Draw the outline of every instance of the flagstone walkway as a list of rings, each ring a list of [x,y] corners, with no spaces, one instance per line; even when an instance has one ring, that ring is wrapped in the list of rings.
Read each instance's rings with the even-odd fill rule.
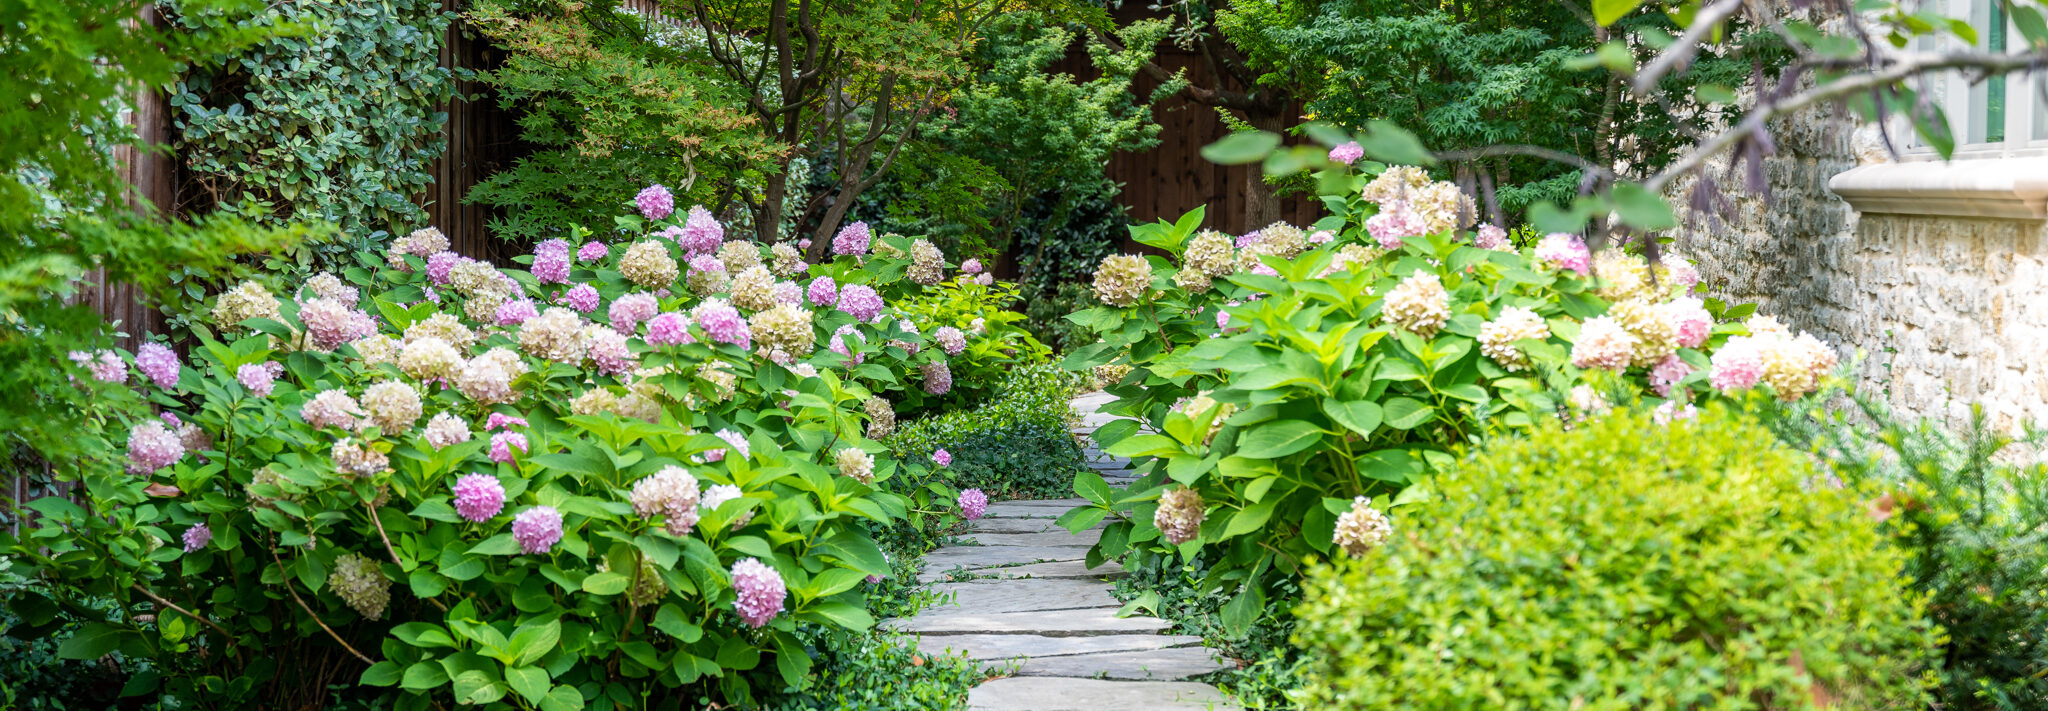
[[[917,634],[922,651],[954,650],[1013,674],[977,685],[969,694],[969,708],[979,711],[1167,711],[1235,708],[1212,685],[1185,680],[1224,668],[1197,637],[1166,634],[1170,623],[1153,617],[1116,617],[1120,603],[1110,595],[1112,577],[1123,574],[1113,562],[1089,571],[1082,560],[1100,534],[1100,526],[1077,535],[1053,524],[1062,513],[1087,502],[1081,499],[1003,501],[990,505],[984,518],[974,523],[965,543],[945,546],[926,554],[921,582],[954,594],[952,604],[930,607],[914,617],[887,621],[887,626]],[[1136,479],[1127,459],[1109,457],[1089,447],[1090,464],[1119,488]],[[1076,398],[1075,407],[1085,416],[1078,432],[1088,433],[1112,418],[1095,410],[1110,399],[1100,393]]]

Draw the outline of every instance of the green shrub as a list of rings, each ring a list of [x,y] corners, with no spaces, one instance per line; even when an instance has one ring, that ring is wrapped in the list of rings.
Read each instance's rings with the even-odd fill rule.
[[[1899,590],[1906,554],[1889,546],[1854,493],[1829,487],[1804,456],[1771,445],[1769,432],[1716,406],[1699,417],[1661,426],[1639,413],[1605,415],[1568,432],[1553,425],[1522,439],[1499,440],[1438,480],[1440,499],[1401,518],[1388,545],[1310,575],[1295,639],[1310,661],[1307,686],[1297,697],[1307,708],[1781,709],[1786,708],[1924,708],[1922,684],[1936,636],[1918,595]]]
[[[955,489],[980,488],[992,498],[1058,498],[1072,495],[1074,476],[1086,469],[1081,450],[1068,428],[1076,418],[1069,401],[1079,378],[1047,362],[1015,368],[999,387],[995,400],[972,410],[951,412],[905,425],[885,442],[900,460],[923,460],[942,448],[952,456],[952,464],[934,473]]]
[[[979,283],[973,275],[964,274],[920,290],[900,300],[892,298],[901,316],[915,323],[927,337],[936,337],[937,329],[951,326],[970,336],[963,352],[943,354],[954,380],[951,391],[939,397],[917,392],[907,393],[899,413],[906,417],[981,404],[994,400],[1002,385],[1019,366],[1046,360],[1051,351],[1021,324],[1027,316],[1007,308],[1020,299],[1016,285],[1006,282]]]
[[[1063,353],[1094,342],[1092,335],[1065,316],[1092,306],[1094,299],[1091,288],[1085,283],[1065,282],[1025,304],[1026,322],[1024,327],[1056,353]],[[1090,261],[1099,262],[1102,256],[1097,254]]]
[[[1071,368],[1128,367],[1103,389],[1117,398],[1102,410],[1131,418],[1101,426],[1093,435],[1108,454],[1131,457],[1144,478],[1121,492],[1083,474],[1080,492],[1095,504],[1062,520],[1077,529],[1108,520],[1090,561],[1114,559],[1131,549],[1145,555],[1208,556],[1210,584],[1245,596],[1225,612],[1244,615],[1261,608],[1257,598],[1313,561],[1340,554],[1336,522],[1358,496],[1395,501],[1407,486],[1453,464],[1456,450],[1501,432],[1516,432],[1640,401],[1676,412],[1767,381],[1780,397],[1799,398],[1832,369],[1835,354],[1817,340],[1759,316],[1692,295],[1697,271],[1675,254],[1652,262],[1618,248],[1591,254],[1575,234],[1552,234],[1532,248],[1515,249],[1496,228],[1457,229],[1467,202],[1454,184],[1431,181],[1416,168],[1392,167],[1371,178],[1339,170],[1322,174],[1332,215],[1306,230],[1278,223],[1238,239],[1198,228],[1204,211],[1132,229],[1134,239],[1169,256],[1118,255],[1105,260],[1093,285],[1101,305],[1070,315],[1096,342],[1072,350],[1062,363]],[[1421,208],[1406,206],[1399,194],[1428,196]],[[1760,380],[1764,350],[1771,350],[1769,380]]]
[[[2017,439],[1990,429],[1980,408],[1956,435],[1929,421],[1904,423],[1880,403],[1853,393],[1854,410],[1830,412],[1810,400],[1780,408],[1765,420],[1788,443],[1820,453],[1838,476],[1877,499],[1877,509],[1888,517],[1882,529],[1909,555],[1907,570],[1914,590],[1928,594],[1931,617],[1945,629],[1940,702],[1948,709],[2015,711],[2048,708],[2048,587],[2048,463],[2017,464],[2008,450],[2038,454],[2048,432],[2030,430]]]
[[[1253,620],[1241,626],[1221,613],[1233,596],[1205,585],[1208,567],[1200,558],[1185,562],[1163,557],[1151,557],[1125,565],[1125,575],[1115,580],[1112,594],[1126,603],[1126,609],[1155,615],[1173,623],[1172,633],[1198,636],[1221,657],[1240,662],[1205,677],[1245,709],[1295,709],[1287,695],[1300,687],[1300,670],[1304,662],[1300,650],[1289,642],[1298,621],[1291,610],[1300,598],[1300,588],[1291,581],[1282,585]]]
[[[180,139],[179,152],[191,182],[183,192],[227,211],[274,221],[334,222],[351,237],[296,253],[297,267],[346,265],[356,252],[377,247],[390,233],[403,234],[426,224],[427,212],[412,198],[433,183],[432,164],[446,149],[445,117],[437,105],[451,96],[454,77],[439,63],[443,37],[453,14],[434,0],[405,0],[272,3],[253,13],[221,12],[215,3],[166,0],[161,5],[175,28],[204,34],[236,27],[280,28],[287,34],[195,64],[168,94]]]

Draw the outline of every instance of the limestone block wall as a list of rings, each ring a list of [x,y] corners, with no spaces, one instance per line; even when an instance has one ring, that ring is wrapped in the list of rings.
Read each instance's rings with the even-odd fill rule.
[[[1768,160],[1769,197],[1742,194],[1738,180],[1726,186],[1734,214],[1718,224],[1704,215],[1687,215],[1691,224],[1678,235],[1679,248],[1700,266],[1708,292],[1731,302],[1758,302],[1760,310],[1836,345],[1846,360],[1861,352],[1860,383],[1865,392],[1881,393],[1900,413],[1962,422],[1971,402],[1982,402],[1994,426],[2010,430],[2027,420],[2048,427],[2048,224],[2036,220],[1858,212],[1828,189],[1828,179],[1859,164],[1886,159],[1872,127],[1857,127],[1837,118],[1810,115],[1785,121],[1778,126],[1779,155]],[[1673,186],[1674,203],[1683,204],[1690,184]]]

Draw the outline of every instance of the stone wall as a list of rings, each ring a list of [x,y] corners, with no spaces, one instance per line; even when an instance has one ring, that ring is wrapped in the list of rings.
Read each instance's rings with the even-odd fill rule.
[[[1677,238],[1681,251],[1698,263],[1710,294],[1732,302],[1758,302],[1762,311],[1837,345],[1846,360],[1861,353],[1860,384],[1866,393],[1881,393],[1902,414],[1937,417],[1955,425],[1967,419],[1971,402],[1982,402],[1994,426],[2010,431],[2026,420],[2048,427],[2048,227],[2041,221],[1857,212],[1827,188],[1830,177],[1860,164],[1887,158],[1871,127],[1859,127],[1823,114],[1785,120],[1778,127],[1779,155],[1768,160],[1769,197],[1741,194],[1740,179],[1725,183],[1734,214],[1719,225],[1705,215],[1686,215],[1690,224]],[[1680,205],[1690,184],[1674,185],[1671,197]]]

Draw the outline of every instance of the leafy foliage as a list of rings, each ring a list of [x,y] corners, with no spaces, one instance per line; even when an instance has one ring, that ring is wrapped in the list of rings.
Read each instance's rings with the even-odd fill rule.
[[[1696,419],[1657,425],[1644,413],[1615,412],[1568,431],[1549,424],[1522,438],[1498,438],[1434,482],[1440,496],[1396,521],[1393,539],[1361,559],[1320,568],[1309,577],[1296,640],[1303,648],[1309,683],[1297,699],[1307,708],[1494,707],[1565,709],[1686,708],[1912,708],[1924,706],[1923,674],[1931,674],[1937,633],[1923,617],[1925,599],[1895,585],[1908,554],[1886,544],[1854,492],[1815,485],[1817,472],[1802,455],[1771,444],[1767,430],[1717,406]]]
[[[952,391],[946,396],[907,400],[903,412],[908,415],[939,412],[942,406],[971,407],[998,398],[1013,379],[1012,375],[1019,366],[1043,362],[1051,352],[1022,325],[1026,315],[1009,309],[1019,298],[1016,285],[1005,282],[978,283],[973,277],[964,274],[925,290],[900,304],[901,313],[928,331],[949,326],[975,336],[962,353],[947,358],[954,382]]]
[[[183,62],[249,45],[269,35],[264,28],[226,27],[188,31],[132,22],[139,6],[125,0],[0,1],[0,22],[13,29],[0,45],[0,94],[11,98],[0,110],[0,213],[0,358],[11,365],[0,370],[0,450],[6,471],[40,471],[42,459],[74,459],[103,471],[117,469],[118,449],[91,426],[87,415],[103,390],[92,383],[76,387],[61,367],[68,352],[104,346],[118,331],[78,298],[84,280],[135,285],[144,298],[176,307],[204,294],[173,282],[172,273],[237,273],[236,255],[281,250],[320,232],[316,228],[262,229],[231,217],[213,216],[175,223],[134,212],[128,185],[112,159],[117,149],[149,151],[121,113],[129,91],[170,86]],[[224,13],[249,12],[253,2],[194,3]]]
[[[1114,580],[1114,596],[1126,602],[1125,611],[1155,615],[1174,623],[1173,633],[1200,636],[1221,658],[1241,661],[1206,678],[1246,709],[1298,709],[1287,696],[1302,687],[1301,670],[1305,664],[1300,650],[1289,641],[1297,625],[1292,611],[1302,595],[1298,585],[1291,582],[1281,585],[1249,624],[1227,619],[1223,612],[1233,596],[1204,586],[1207,567],[1199,558],[1185,562],[1166,558],[1153,558],[1124,569],[1126,574]]]
[[[221,13],[217,3],[168,0],[161,4],[173,25],[186,31],[218,34],[248,27],[282,33],[249,47],[225,51],[194,64],[168,94],[179,136],[179,153],[190,178],[182,193],[196,197],[189,209],[220,209],[261,221],[336,223],[350,239],[315,246],[296,255],[297,268],[351,264],[353,255],[425,224],[426,210],[412,200],[432,183],[431,166],[447,146],[437,104],[452,96],[451,72],[439,65],[439,52],[451,15],[435,0],[363,1],[272,4],[250,13]]]
[[[669,187],[680,204],[700,203],[720,209],[748,197],[745,189],[779,148],[759,132],[758,120],[745,112],[745,93],[716,77],[697,35],[623,8],[618,0],[590,3],[555,0],[495,0],[475,4],[470,13],[480,30],[509,51],[504,66],[479,76],[496,88],[505,107],[521,110],[522,138],[540,149],[474,187],[465,199],[503,211],[491,228],[501,238],[530,241],[559,237],[576,225],[596,229],[607,224],[623,200],[650,182]]]
[[[594,325],[562,306],[512,327],[497,312],[519,298],[551,302],[552,283],[595,290],[601,306],[636,298],[673,313],[711,301],[649,263],[682,255],[680,246],[654,239],[581,258],[558,277],[467,262],[439,275],[415,253],[386,253],[385,267],[314,279],[291,301],[262,296],[221,312],[242,319],[214,325],[234,342],[202,337],[189,365],[151,360],[135,388],[97,380],[82,366],[58,372],[91,386],[93,437],[129,430],[129,473],[106,470],[123,459],[113,452],[52,460],[62,479],[79,482],[84,505],[51,496],[28,504],[40,517],[21,539],[0,538],[0,547],[48,587],[8,601],[25,621],[8,633],[22,639],[49,634],[64,614],[84,623],[57,648],[65,659],[93,659],[115,650],[163,670],[140,691],[227,705],[302,703],[324,695],[323,673],[394,692],[388,706],[514,702],[549,709],[639,707],[659,690],[748,706],[763,692],[811,684],[813,659],[798,625],[865,631],[861,579],[891,570],[865,528],[903,519],[908,501],[873,487],[933,466],[896,462],[864,433],[871,397],[895,394],[938,346],[899,326],[895,313],[868,325],[839,310],[800,317],[805,343],[820,343],[847,326],[846,353],[788,345],[796,336],[752,313],[762,350],[748,351],[711,315],[662,339],[631,315]],[[808,270],[906,297],[921,287],[903,278],[907,258],[847,257]],[[758,560],[783,581],[769,618],[735,599],[763,584],[738,579],[746,561]],[[561,515],[558,542],[515,520],[544,507]],[[501,488],[503,505],[477,509],[463,477]],[[839,463],[849,447],[880,456],[866,472]],[[699,506],[714,485],[738,488],[719,506]],[[267,395],[242,366],[275,374]],[[676,226],[623,218],[636,234]],[[336,308],[374,310],[383,316],[333,317]],[[376,326],[335,341],[333,330]],[[674,493],[686,475],[696,496]]]
[[[1713,314],[1698,305],[1696,342],[1633,340],[1657,351],[1622,346],[1619,364],[1581,360],[1582,327],[1616,327],[1620,314],[1668,313],[1688,289],[1665,270],[1618,251],[1602,256],[1598,271],[1587,275],[1527,252],[1479,248],[1453,230],[1407,238],[1391,251],[1364,244],[1376,209],[1354,186],[1325,200],[1337,213],[1318,225],[1332,241],[1316,246],[1283,229],[1232,254],[1226,236],[1194,234],[1202,215],[1132,228],[1135,239],[1172,257],[1112,257],[1145,268],[1134,274],[1115,273],[1107,260],[1096,282],[1098,296],[1128,288],[1127,300],[1080,311],[1069,317],[1101,341],[1073,351],[1063,363],[1076,371],[1106,364],[1131,367],[1129,374],[1104,389],[1118,398],[1103,411],[1134,418],[1102,427],[1094,434],[1107,453],[1130,457],[1144,477],[1124,491],[1111,490],[1084,474],[1079,491],[1093,503],[1061,519],[1070,529],[1110,521],[1088,560],[1204,554],[1211,565],[1206,585],[1237,592],[1231,611],[1245,625],[1273,584],[1295,577],[1311,561],[1344,554],[1334,539],[1339,517],[1354,508],[1355,497],[1373,497],[1381,509],[1406,502],[1408,486],[1453,463],[1458,449],[1502,432],[1522,430],[1640,400],[1680,413],[1695,399],[1719,395],[1705,386],[1710,353],[1750,326],[1712,323]],[[1183,490],[1198,495],[1184,514],[1200,523],[1180,540],[1169,539],[1159,521],[1162,496]],[[1509,308],[1520,310],[1536,332],[1486,336],[1488,330],[1511,320]],[[1679,371],[1662,386],[1651,381],[1651,363]],[[1190,273],[1219,267],[1224,276],[1185,282]],[[1420,311],[1437,321],[1421,327],[1407,317]]]
[[[2048,601],[2048,464],[2018,463],[2048,440],[2048,433],[2031,431],[2017,438],[1990,428],[1980,407],[1957,434],[1932,421],[1904,422],[1878,401],[1861,393],[1848,395],[1855,407],[1831,413],[1817,401],[1767,408],[1765,421],[1787,444],[1816,451],[1834,475],[1874,498],[1873,510],[1886,521],[1881,530],[1908,555],[1906,570],[1913,590],[1928,596],[1930,618],[1943,629],[1940,701],[1944,708],[2018,711],[2048,704]]]
[[[994,498],[1061,498],[1072,495],[1074,477],[1087,469],[1080,449],[1069,429],[1077,419],[1070,402],[1079,378],[1053,364],[1042,362],[1013,368],[998,387],[991,401],[970,410],[958,410],[912,422],[884,441],[899,459],[923,458],[942,448],[952,454],[952,464],[934,473],[947,489],[979,488]]]
[[[1066,282],[1059,284],[1054,290],[1028,302],[1025,306],[1027,317],[1026,327],[1037,338],[1057,353],[1065,353],[1081,346],[1093,344],[1091,333],[1065,317],[1088,307],[1094,300],[1091,288],[1085,283]]]

